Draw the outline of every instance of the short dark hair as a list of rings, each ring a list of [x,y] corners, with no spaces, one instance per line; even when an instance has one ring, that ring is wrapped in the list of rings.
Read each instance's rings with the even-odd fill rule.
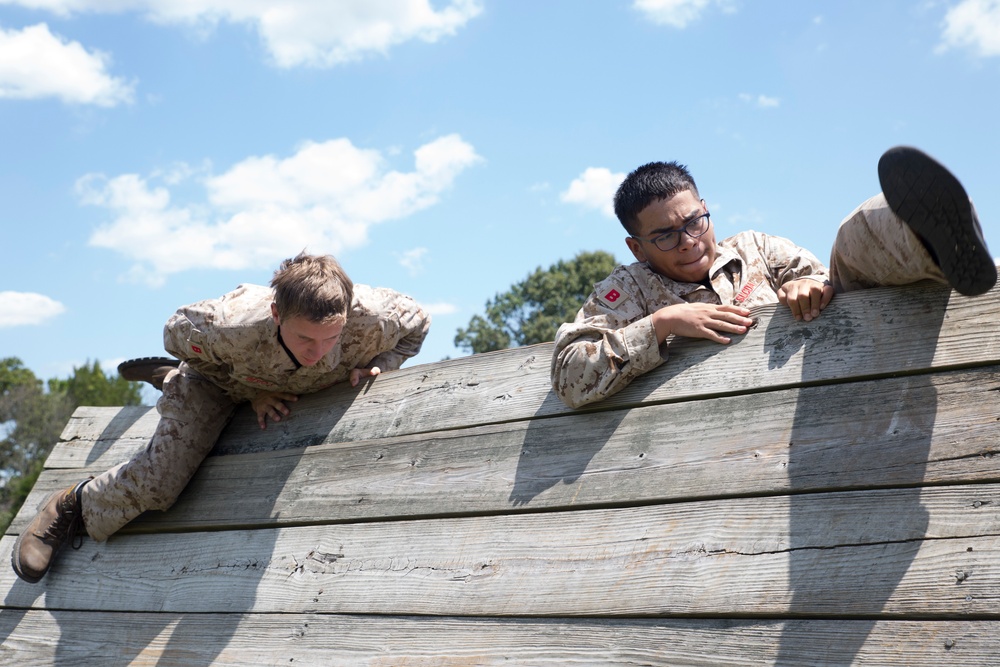
[[[622,225],[630,235],[635,233],[639,228],[638,214],[656,200],[669,199],[685,190],[689,190],[699,199],[697,187],[686,166],[674,161],[668,163],[660,162],[651,162],[638,167],[628,175],[618,188],[614,198],[615,213]]]
[[[280,319],[285,320],[295,317],[303,317],[314,323],[323,324],[338,320],[345,321],[353,299],[353,283],[333,256],[327,255],[310,255],[303,252],[293,258],[284,260],[273,276],[271,286],[275,292],[275,303]]]

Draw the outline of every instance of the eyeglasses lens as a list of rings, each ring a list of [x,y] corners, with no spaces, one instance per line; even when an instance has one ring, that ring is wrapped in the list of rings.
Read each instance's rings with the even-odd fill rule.
[[[698,238],[704,234],[708,229],[709,225],[709,214],[706,213],[686,223],[681,229],[661,235],[654,239],[654,243],[658,249],[665,252],[672,250],[680,244],[683,232],[694,238]]]

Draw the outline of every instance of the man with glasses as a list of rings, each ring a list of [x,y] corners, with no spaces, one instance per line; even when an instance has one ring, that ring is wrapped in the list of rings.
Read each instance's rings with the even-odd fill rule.
[[[727,345],[731,334],[744,334],[752,324],[749,307],[777,302],[787,305],[796,319],[807,321],[817,318],[836,293],[867,287],[910,284],[927,278],[950,285],[964,295],[982,294],[996,283],[997,270],[984,242],[976,213],[962,185],[946,168],[916,148],[896,147],[884,153],[877,168],[883,192],[863,203],[842,222],[832,251],[829,270],[810,252],[781,237],[747,231],[717,242],[710,214],[688,170],[677,162],[645,164],[628,175],[615,194],[615,213],[629,235],[625,240],[637,262],[616,268],[608,278],[597,284],[572,323],[563,324],[557,332],[551,370],[553,389],[568,406],[577,407],[607,397],[667,360],[659,346],[671,336],[703,338]]]

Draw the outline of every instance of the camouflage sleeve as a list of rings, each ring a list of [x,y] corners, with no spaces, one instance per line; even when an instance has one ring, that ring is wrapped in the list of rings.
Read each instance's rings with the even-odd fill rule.
[[[376,366],[383,371],[398,369],[407,359],[417,355],[429,330],[431,317],[410,297],[386,288],[379,288],[376,290],[382,297],[380,317],[383,321],[383,329],[390,328],[398,332],[388,340],[394,341],[394,345],[391,349],[380,352],[365,365],[366,369]],[[386,324],[394,325],[387,328]]]
[[[232,385],[232,367],[214,354],[215,347],[210,339],[213,330],[212,323],[216,317],[216,302],[211,299],[180,308],[167,322],[164,327],[164,345],[167,352],[186,363],[194,370],[218,386],[226,389]]]
[[[776,288],[781,286],[790,281],[807,278],[822,282],[829,280],[829,270],[814,254],[783,237],[760,234],[760,243],[768,264],[771,269]]]
[[[595,293],[588,298],[572,323],[563,324],[557,331],[551,366],[551,379],[553,390],[567,406],[574,408],[603,399],[623,389],[635,378],[662,364],[667,359],[661,352],[651,320],[634,291],[630,292],[609,278],[596,286]],[[599,296],[611,289],[623,297],[623,303],[606,304]]]

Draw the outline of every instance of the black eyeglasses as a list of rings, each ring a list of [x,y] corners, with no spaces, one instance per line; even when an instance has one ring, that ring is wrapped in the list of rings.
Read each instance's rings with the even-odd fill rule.
[[[708,231],[710,224],[710,214],[706,211],[705,213],[686,222],[681,228],[662,233],[650,239],[640,237],[632,235],[630,237],[640,241],[652,243],[661,251],[665,252],[675,249],[681,242],[683,232],[694,238],[698,238]]]

